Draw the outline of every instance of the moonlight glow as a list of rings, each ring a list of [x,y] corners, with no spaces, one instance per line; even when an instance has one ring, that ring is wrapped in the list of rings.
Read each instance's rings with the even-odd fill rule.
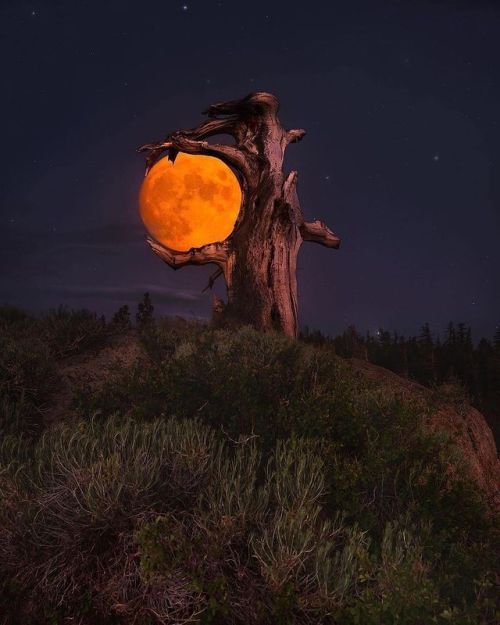
[[[174,163],[164,158],[154,165],[144,180],[140,193],[140,215],[147,229],[156,240],[174,250],[183,251],[226,239],[232,231],[239,212],[241,201],[241,190],[238,180],[230,168],[217,158],[209,156],[178,153]]]

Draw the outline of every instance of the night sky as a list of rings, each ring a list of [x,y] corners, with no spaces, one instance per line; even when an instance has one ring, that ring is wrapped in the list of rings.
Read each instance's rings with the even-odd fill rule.
[[[385,328],[414,334],[426,320],[439,333],[450,319],[472,324],[474,337],[491,336],[500,322],[500,3],[479,1],[336,2],[176,1],[25,2],[0,0],[2,84],[1,109],[2,127],[0,222],[2,226],[0,301],[39,311],[62,304],[75,308],[84,307],[109,315],[125,302],[134,307],[141,294],[148,289],[158,312],[206,318],[210,310],[210,294],[201,292],[213,267],[190,267],[174,272],[153,255],[144,242],[145,231],[139,216],[137,198],[144,171],[144,158],[135,151],[142,143],[162,139],[168,131],[196,126],[206,105],[243,96],[252,91],[271,91],[281,100],[280,118],[284,126],[306,128],[306,138],[288,148],[287,167],[299,170],[299,196],[306,219],[323,219],[344,241],[337,252],[307,242],[301,249],[298,268],[300,323],[334,333],[353,323],[362,331]]]

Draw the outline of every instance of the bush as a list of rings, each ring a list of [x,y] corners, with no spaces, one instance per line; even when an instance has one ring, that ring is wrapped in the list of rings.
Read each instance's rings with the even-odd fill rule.
[[[6,436],[2,449],[0,477],[3,506],[0,518],[0,577],[5,576],[4,598],[33,619],[80,618],[82,623],[191,622],[226,624],[248,623],[409,624],[454,622],[466,625],[487,625],[496,621],[493,574],[497,566],[494,527],[475,484],[469,480],[450,438],[424,428],[431,407],[423,401],[403,401],[391,389],[364,381],[326,345],[319,348],[244,328],[233,332],[207,329],[199,325],[158,321],[140,335],[150,357],[117,372],[98,390],[79,393],[80,422],[61,426],[33,443]]]
[[[26,436],[38,436],[44,428],[44,417],[60,384],[57,362],[66,357],[76,355],[90,349],[99,349],[104,346],[112,330],[94,314],[84,310],[72,311],[62,307],[38,318],[33,317],[18,309],[4,305],[0,310],[0,432],[18,432]]]
[[[452,405],[459,414],[466,414],[470,407],[472,400],[468,391],[458,378],[454,377],[450,377],[446,382],[432,387],[431,401],[439,408],[444,404]]]
[[[241,434],[257,434],[264,454],[272,449],[277,439],[285,439],[293,435],[319,438],[323,443],[323,452],[328,461],[328,505],[333,510],[342,509],[380,539],[386,523],[411,507],[417,516],[423,513],[441,526],[447,516],[440,513],[453,501],[453,510],[462,510],[467,506],[475,508],[479,517],[482,504],[473,484],[464,480],[456,493],[447,471],[449,458],[456,455],[451,442],[443,435],[429,433],[423,426],[429,407],[422,402],[403,401],[387,388],[381,388],[359,377],[329,349],[320,349],[293,341],[278,335],[263,335],[245,327],[237,332],[213,331],[194,325],[179,329],[159,324],[146,337],[146,347],[151,357],[149,365],[142,362],[111,378],[96,394],[80,393],[80,408],[82,415],[97,411],[105,415],[117,412],[142,420],[156,414],[172,414],[184,418],[198,417],[234,439]],[[465,501],[457,508],[457,501],[462,495]]]
[[[49,608],[60,607],[62,616],[80,617],[81,597],[85,596],[90,617],[104,618],[119,614],[128,622],[154,614],[161,622],[172,623],[198,616],[200,622],[256,623],[318,618],[356,593],[355,584],[359,569],[368,558],[366,536],[356,528],[344,525],[342,519],[322,520],[321,505],[325,486],[321,461],[313,445],[300,439],[278,444],[270,459],[264,463],[254,440],[230,446],[199,422],[169,419],[142,424],[116,418],[100,423],[94,420],[74,427],[64,426],[43,436],[30,451],[11,440],[3,445],[0,490],[4,506],[0,514],[0,573],[19,598],[34,611],[25,617],[43,618]]]
[[[58,383],[58,376],[51,352],[46,343],[36,337],[20,334],[14,336],[2,333],[0,337],[0,433],[13,432],[22,432],[28,436],[34,435],[41,431],[43,423],[43,414],[52,394]]]
[[[136,317],[136,323],[139,329],[142,331],[149,329],[154,322],[154,307],[149,293],[147,291],[143,296],[142,301],[138,303]]]
[[[131,328],[131,322],[129,306],[127,305],[123,305],[115,313],[112,318],[112,324],[118,327],[118,329],[127,330]]]
[[[80,310],[71,310],[61,305],[58,309],[51,311],[39,320],[41,337],[49,344],[56,359],[66,356],[80,353],[86,350],[103,347],[110,332],[110,328],[106,325],[104,317],[99,317],[94,313],[84,309]]]

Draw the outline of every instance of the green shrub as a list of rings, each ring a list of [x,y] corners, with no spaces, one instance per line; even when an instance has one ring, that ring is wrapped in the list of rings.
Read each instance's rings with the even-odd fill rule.
[[[360,567],[368,558],[366,536],[356,528],[345,526],[341,518],[321,519],[321,504],[325,486],[321,460],[314,445],[302,440],[278,443],[275,453],[264,463],[254,439],[230,446],[200,422],[169,419],[145,424],[114,418],[104,422],[91,421],[72,427],[64,426],[43,436],[30,451],[12,439],[2,446],[0,492],[4,505],[0,513],[0,578],[13,581],[18,595],[34,612],[26,616],[40,618],[47,606],[59,607],[65,616],[80,616],[81,594],[89,598],[92,618],[125,615],[128,623],[152,614],[167,624],[198,616],[199,622],[238,623],[286,622],[296,618],[319,618],[357,592],[354,585]]]
[[[160,320],[151,324],[140,334],[149,358],[117,371],[96,391],[79,391],[80,422],[62,426],[31,443],[6,436],[0,455],[0,575],[9,580],[3,595],[32,611],[43,604],[63,615],[91,623],[174,622],[187,621],[218,624],[255,623],[395,624],[448,623],[488,625],[497,621],[493,580],[497,565],[494,527],[476,485],[469,479],[451,438],[423,427],[434,404],[404,400],[389,388],[362,379],[326,345],[319,348],[245,328],[232,332]],[[85,595],[88,615],[81,610],[81,593]]]
[[[447,466],[451,457],[457,463],[452,443],[445,435],[429,433],[423,426],[429,407],[420,400],[411,402],[397,397],[391,390],[362,379],[329,349],[320,349],[299,343],[278,335],[264,335],[247,328],[235,332],[207,330],[195,325],[176,330],[159,324],[144,340],[151,357],[149,365],[142,362],[114,376],[95,394],[80,393],[80,408],[82,415],[97,411],[105,415],[119,412],[141,420],[156,414],[173,414],[185,418],[198,417],[235,439],[242,434],[256,434],[264,452],[273,448],[277,439],[296,435],[321,439],[328,462],[329,500],[331,508],[345,510],[366,529],[377,532],[380,537],[386,522],[412,507],[433,516],[432,508],[438,506],[439,512],[434,520],[440,523],[441,511],[453,503],[453,510],[463,510],[456,500],[464,495],[463,507],[469,505],[480,513],[481,503],[473,485],[463,479],[460,487],[448,479]]]
[[[119,328],[117,329],[127,330],[131,328],[130,310],[128,305],[122,305],[116,312],[113,316],[111,323]]]
[[[81,397],[81,413],[97,410],[110,414],[117,411],[141,418],[164,412],[184,416],[200,416],[217,428],[223,427],[231,436],[254,431],[272,447],[277,436],[291,431],[294,427],[303,428],[309,434],[322,431],[325,414],[325,403],[332,397],[331,383],[340,380],[342,367],[339,361],[329,353],[321,354],[314,348],[309,348],[277,335],[262,335],[248,328],[233,333],[225,331],[208,331],[201,326],[194,325],[182,330],[159,326],[145,335],[144,340],[151,359],[149,368],[141,363],[111,379],[103,387],[100,393]],[[343,389],[339,386],[335,391],[338,408],[342,409],[341,405]],[[307,425],[301,421],[308,418]]]

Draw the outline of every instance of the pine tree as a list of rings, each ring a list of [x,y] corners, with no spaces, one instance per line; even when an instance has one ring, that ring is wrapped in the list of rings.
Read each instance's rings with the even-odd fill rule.
[[[457,334],[458,338],[458,342],[462,344],[466,342],[467,331],[464,323],[459,323],[458,326]]]
[[[427,321],[422,327],[417,342],[417,359],[415,376],[421,383],[428,384],[435,382],[436,377],[434,353],[434,343],[430,327]]]
[[[420,333],[418,340],[419,340],[419,343],[424,344],[429,346],[433,346],[433,340],[431,331],[430,326],[428,322],[426,322],[422,327]]]
[[[381,329],[373,337],[368,331],[365,336],[359,335],[354,327],[349,328],[334,340],[339,355],[351,357],[357,344],[365,348],[368,360],[374,364],[379,365],[428,385],[455,380],[466,389],[475,407],[479,408],[486,418],[498,442],[500,438],[500,422],[497,409],[500,404],[500,326],[496,330],[493,341],[481,339],[476,347],[473,342],[471,328],[462,322],[455,326],[451,321],[447,326],[444,340],[434,339],[428,323],[423,325],[417,337],[406,338],[396,333],[391,333]]]
[[[401,335],[398,339],[398,345],[400,364],[400,373],[405,377],[409,377],[408,353],[407,342]]]
[[[455,328],[453,322],[449,322],[447,326],[447,333],[445,342],[449,344],[454,344],[456,340],[456,335]]]
[[[153,322],[153,315],[154,307],[149,293],[147,292],[143,295],[143,300],[139,303],[137,308],[136,319],[137,325],[140,330],[150,327]]]
[[[131,324],[129,305],[121,306],[113,316],[112,321],[113,324],[122,328],[129,328]]]

